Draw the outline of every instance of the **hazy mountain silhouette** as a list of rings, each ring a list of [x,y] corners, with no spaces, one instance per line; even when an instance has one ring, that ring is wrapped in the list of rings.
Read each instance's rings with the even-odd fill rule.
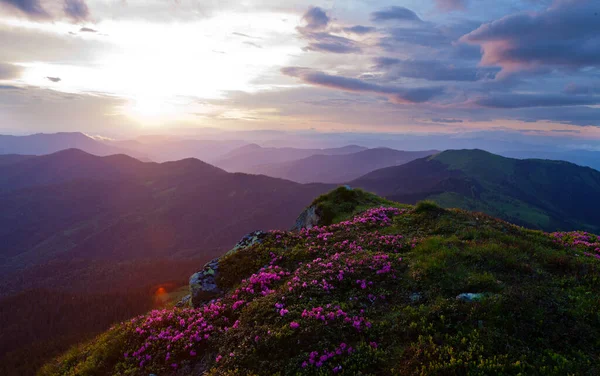
[[[0,270],[6,275],[20,268],[34,266],[56,259],[67,260],[75,258],[121,260],[162,258],[189,258],[221,252],[252,230],[263,228],[287,228],[292,224],[296,213],[302,209],[317,195],[330,188],[324,185],[303,185],[280,179],[242,174],[232,174],[195,159],[189,159],[166,163],[144,163],[123,155],[99,157],[72,149],[45,156],[25,159],[0,168],[0,208],[0,242],[3,246],[0,255]]]
[[[37,134],[25,136],[20,136],[0,135],[0,154],[39,155],[44,155],[54,153],[62,150],[74,148],[80,149],[88,153],[101,156],[126,153],[135,157],[141,157],[143,156],[126,149],[104,143],[82,133],[76,132],[70,133]]]
[[[279,163],[267,164],[250,168],[245,172],[256,174],[262,174],[286,179],[302,183],[320,182],[325,183],[341,183],[346,182],[378,169],[404,164],[413,160],[434,154],[439,151],[424,151],[408,152],[385,148],[373,148],[349,154],[333,155],[314,155],[303,159]]]
[[[399,166],[374,171],[352,182],[353,186],[361,187],[401,202],[412,203],[420,200],[431,199],[447,207],[459,207],[471,210],[479,210],[526,226],[548,230],[565,229],[584,229],[592,231],[600,231],[600,171],[566,162],[530,159],[526,160],[509,159],[480,150],[454,150],[444,152]]]
[[[240,140],[209,140],[184,139],[166,136],[143,136],[133,140],[119,141],[112,141],[110,144],[148,156],[151,160],[159,162],[171,161],[175,161],[187,158],[196,158],[207,162],[211,162],[248,143]]]
[[[228,171],[233,172],[243,172],[250,173],[259,166],[267,164],[281,163],[306,158],[315,155],[341,155],[354,153],[365,150],[366,148],[354,145],[337,148],[325,149],[310,149],[261,147],[255,144],[250,144],[234,150],[215,161],[215,165]]]

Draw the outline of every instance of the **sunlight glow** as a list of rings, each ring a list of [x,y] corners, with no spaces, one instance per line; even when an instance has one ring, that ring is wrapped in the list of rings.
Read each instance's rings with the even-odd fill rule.
[[[190,111],[186,106],[168,104],[174,99],[185,97],[197,100],[222,98],[224,93],[231,91],[255,92],[273,87],[265,80],[261,81],[261,77],[274,67],[288,64],[293,55],[302,52],[301,43],[295,37],[296,20],[288,14],[271,12],[250,14],[216,14],[212,18],[191,22],[166,23],[154,24],[138,21],[119,22],[105,21],[95,26],[103,34],[77,35],[69,37],[90,39],[89,43],[100,43],[108,46],[101,55],[96,57],[93,64],[76,66],[63,63],[31,63],[22,65],[27,69],[22,78],[24,83],[70,93],[94,92],[99,93],[112,93],[117,96],[129,99],[130,104],[121,108],[125,114],[143,123],[157,123],[171,119]],[[35,23],[19,22],[18,27],[40,29]],[[53,32],[63,33],[68,29],[63,25],[59,25]],[[52,82],[46,77],[60,77],[60,82]]]

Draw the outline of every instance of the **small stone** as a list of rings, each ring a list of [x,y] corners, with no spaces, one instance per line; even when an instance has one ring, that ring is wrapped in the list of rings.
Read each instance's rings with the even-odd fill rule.
[[[482,300],[485,298],[486,294],[482,293],[462,293],[457,296],[456,299],[461,301],[468,302],[477,302]]]

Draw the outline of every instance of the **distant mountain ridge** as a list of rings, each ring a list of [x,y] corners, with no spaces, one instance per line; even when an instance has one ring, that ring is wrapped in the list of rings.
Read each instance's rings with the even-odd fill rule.
[[[245,172],[256,174],[263,174],[269,176],[282,178],[302,183],[320,182],[325,183],[343,183],[357,178],[367,173],[381,168],[403,164],[413,160],[434,154],[440,151],[419,151],[413,152],[396,150],[388,148],[374,148],[346,154],[331,155],[317,154],[303,159],[279,163],[260,165],[250,168]]]
[[[104,143],[82,133],[78,132],[64,132],[58,133],[46,134],[42,133],[24,136],[0,135],[0,154],[37,155],[45,155],[54,153],[63,150],[76,148],[91,154],[100,156],[104,156],[116,154],[129,154],[133,156],[141,156],[126,149]]]
[[[446,207],[459,207],[471,210],[479,210],[530,227],[548,230],[565,229],[586,229],[592,231],[600,231],[600,172],[587,167],[582,167],[568,162],[530,159],[526,160],[509,159],[480,150],[452,150],[410,162],[404,165],[377,170],[351,182],[352,186],[361,187],[400,202],[413,203],[420,200],[431,199]]]
[[[4,246],[0,256],[0,270],[10,271],[20,267],[35,265],[58,257],[109,258],[127,259],[150,257],[189,257],[200,251],[214,254],[250,231],[268,226],[287,228],[295,218],[290,212],[278,210],[282,205],[301,210],[315,196],[330,188],[324,185],[303,185],[271,177],[229,173],[194,158],[164,163],[145,163],[124,155],[97,157],[75,149],[70,149],[49,155],[29,158],[0,166],[0,241]]]
[[[284,147],[280,148],[268,147],[262,147],[256,144],[250,144],[234,150],[215,161],[215,165],[230,172],[244,172],[249,173],[258,166],[276,163],[283,163],[309,157],[315,155],[341,155],[359,152],[367,149],[367,148],[355,145],[351,145],[338,148],[320,149],[303,149]]]

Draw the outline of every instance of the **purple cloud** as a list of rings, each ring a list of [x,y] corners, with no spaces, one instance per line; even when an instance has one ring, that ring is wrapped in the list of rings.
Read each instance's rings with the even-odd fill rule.
[[[422,22],[421,18],[413,11],[407,8],[400,6],[394,6],[378,11],[371,13],[371,20],[374,22],[397,21],[401,21]]]
[[[0,4],[7,4],[8,6],[21,12],[32,18],[47,18],[50,16],[42,6],[39,0],[0,0]]]
[[[343,28],[343,31],[349,33],[360,35],[363,35],[371,33],[376,31],[377,29],[374,27],[370,27],[359,25]]]
[[[315,51],[328,52],[341,54],[361,52],[361,49],[357,42],[350,39],[334,35],[324,32],[319,32],[317,33],[305,33],[302,35],[310,41],[308,46],[303,49],[307,51]]]
[[[86,20],[89,16],[89,9],[87,5],[84,0],[65,0],[63,9],[66,15],[76,21]]]
[[[546,68],[581,68],[600,65],[600,2],[585,0],[562,0],[543,11],[535,13],[521,13],[504,17],[493,22],[485,24],[459,39],[463,42],[480,46],[483,53],[481,64],[485,66],[500,66],[506,74],[522,70],[536,71]]]
[[[496,72],[490,69],[479,69],[472,67],[461,67],[452,62],[444,63],[439,61],[429,60],[404,60],[393,58],[383,57],[375,58],[376,67],[381,70],[385,70],[387,78],[394,79],[403,77],[423,79],[434,81],[463,81],[472,82],[484,79],[493,79]]]
[[[22,68],[11,64],[3,63],[0,62],[0,80],[8,80],[16,78],[21,74]]]
[[[467,0],[435,0],[436,7],[441,10],[450,12],[453,11],[465,10],[467,6]]]
[[[321,30],[326,29],[330,21],[330,19],[327,15],[324,10],[318,7],[312,7],[304,14],[303,19],[306,23],[305,28],[309,30]]]
[[[429,101],[434,97],[440,95],[444,92],[444,88],[438,87],[406,88],[402,88],[377,84],[358,79],[332,75],[326,73],[303,68],[293,67],[282,68],[282,73],[286,75],[299,78],[304,82],[317,86],[352,92],[364,92],[382,95],[388,97],[390,101],[400,104],[415,103],[421,103]]]
[[[474,102],[480,106],[485,107],[507,109],[538,107],[559,107],[572,106],[595,105],[600,103],[600,97],[588,97],[559,94],[498,94],[478,99]]]

